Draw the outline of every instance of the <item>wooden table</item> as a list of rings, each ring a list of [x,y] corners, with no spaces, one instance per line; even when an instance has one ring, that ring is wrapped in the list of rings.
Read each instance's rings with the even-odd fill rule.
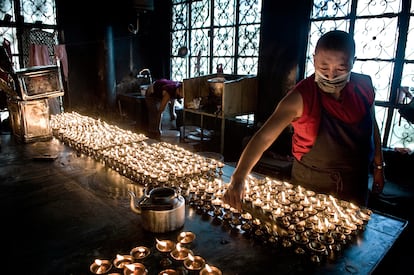
[[[145,263],[150,274],[156,274],[163,268],[160,264],[162,255],[155,250],[155,238],[176,240],[177,235],[183,230],[195,232],[196,240],[190,245],[194,253],[204,258],[208,264],[216,266],[226,274],[341,274],[348,273],[369,274],[376,268],[407,225],[407,221],[381,213],[373,213],[364,232],[356,237],[354,241],[346,247],[335,261],[312,264],[306,259],[283,247],[267,245],[253,237],[230,229],[223,223],[215,223],[212,217],[198,214],[195,209],[187,205],[185,223],[182,229],[172,232],[161,234],[146,232],[142,229],[140,216],[130,211],[128,190],[135,192],[138,196],[142,195],[142,187],[90,157],[79,154],[56,139],[30,144],[20,144],[15,142],[12,136],[2,135],[2,151],[0,155],[0,202],[3,231],[1,241],[5,257],[1,268],[3,272],[12,274],[22,270],[30,274],[90,274],[89,267],[96,258],[112,260],[119,254],[129,254],[130,250],[140,244],[151,248],[152,256]],[[230,166],[224,166],[223,181],[227,182],[234,168]]]
[[[129,119],[135,121],[137,129],[142,129],[140,130],[146,131],[148,127],[148,109],[145,100],[145,96],[138,92],[132,93],[117,94],[117,102],[119,111],[121,116]]]

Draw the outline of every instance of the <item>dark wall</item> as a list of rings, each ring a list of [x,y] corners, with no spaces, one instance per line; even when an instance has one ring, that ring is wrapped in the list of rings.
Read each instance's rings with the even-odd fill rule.
[[[311,0],[296,0],[284,1],[282,6],[279,1],[267,0],[263,0],[262,10],[261,41],[258,73],[260,94],[258,100],[259,107],[257,115],[258,121],[262,122],[270,116],[276,105],[292,84],[292,80],[288,78],[293,73],[293,81],[298,80],[296,73],[299,74],[298,65],[305,59],[309,24],[309,18],[311,7]]]
[[[133,8],[133,0],[112,2],[71,0],[73,1],[57,0],[58,22],[63,34],[61,43],[65,43],[68,59],[69,75],[66,100],[65,104],[66,110],[75,110],[92,115],[103,115],[115,111],[116,105],[114,101],[115,85],[133,69],[149,68],[154,78],[169,77],[169,48],[170,42],[169,32],[170,28],[169,1],[161,0],[154,0],[154,10],[139,11],[139,30],[137,34],[131,33],[127,28],[131,23],[137,29],[137,9]]]
[[[136,18],[137,10],[133,7],[132,0],[107,4],[101,1],[57,0],[58,18],[58,23],[62,28],[67,51],[69,68],[68,93],[66,105],[72,109],[105,114],[115,111],[114,96],[115,84],[130,72],[131,67],[137,69],[150,68],[154,80],[163,77],[170,78],[170,70],[169,55],[170,49],[170,1],[162,0],[154,0],[154,10],[140,13],[139,30],[137,34],[132,34],[128,29],[129,24],[136,26]],[[259,83],[259,105],[257,117],[260,121],[264,121],[272,112],[277,103],[285,93],[289,84],[287,79],[299,62],[305,58],[309,15],[311,4],[311,0],[295,0],[285,1],[281,7],[279,1],[269,0],[263,0],[260,54],[258,71]],[[113,58],[108,58],[109,51],[113,51]],[[109,75],[112,71],[114,75]]]

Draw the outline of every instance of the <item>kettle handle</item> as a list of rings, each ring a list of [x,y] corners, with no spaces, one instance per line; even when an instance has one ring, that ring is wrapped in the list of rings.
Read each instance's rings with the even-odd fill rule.
[[[139,205],[145,198],[146,200],[146,196],[143,196],[137,200],[137,202],[135,203],[136,195],[133,191],[129,190],[128,191],[128,192],[131,198],[131,208],[133,203],[136,208],[136,205],[135,204],[137,203]]]
[[[129,190],[128,191],[129,195],[133,198],[137,197],[136,196],[136,195],[133,191]]]

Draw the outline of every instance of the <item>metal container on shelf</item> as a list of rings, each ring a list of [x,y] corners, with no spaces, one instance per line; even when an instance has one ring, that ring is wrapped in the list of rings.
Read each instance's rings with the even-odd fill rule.
[[[211,94],[212,94],[217,97],[222,97],[224,85],[224,82],[227,80],[223,77],[216,77],[212,78],[207,80],[207,81],[209,84]]]
[[[212,75],[207,75],[190,78],[183,80],[184,94],[184,104],[185,108],[189,108],[189,104],[196,98],[202,98],[201,107],[205,111],[216,112],[219,104],[220,106],[221,115],[227,117],[245,114],[254,113],[257,109],[257,95],[258,91],[257,80],[257,76],[253,75],[241,75],[219,74],[210,74]]]

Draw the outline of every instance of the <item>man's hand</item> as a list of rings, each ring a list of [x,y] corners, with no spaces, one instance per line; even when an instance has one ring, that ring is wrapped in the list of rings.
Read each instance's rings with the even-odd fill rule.
[[[244,195],[244,180],[234,180],[233,177],[223,197],[223,202],[228,204],[232,207],[240,211],[242,210],[242,199]]]
[[[377,195],[381,193],[382,193],[384,186],[384,182],[385,182],[383,173],[384,169],[378,169],[374,168],[373,173],[373,180],[372,189],[372,193]]]

